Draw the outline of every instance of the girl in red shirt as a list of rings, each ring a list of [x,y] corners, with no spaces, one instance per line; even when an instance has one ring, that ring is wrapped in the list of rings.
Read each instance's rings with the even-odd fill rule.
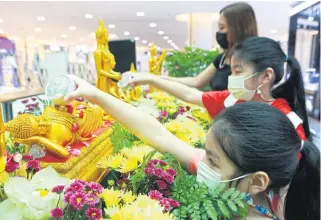
[[[232,53],[231,64],[232,74],[229,78],[228,86],[228,90],[222,91],[202,92],[179,83],[165,80],[151,74],[134,74],[131,83],[132,85],[143,84],[151,84],[189,103],[200,105],[205,107],[212,118],[216,116],[225,108],[246,101],[254,101],[266,103],[278,109],[286,115],[287,115],[295,127],[299,137],[303,140],[310,137],[309,125],[306,111],[304,89],[299,62],[295,58],[286,56],[278,43],[271,39],[263,37],[251,37],[235,47]],[[286,62],[291,71],[287,77],[284,73],[284,65]],[[280,82],[285,78],[284,82]]]

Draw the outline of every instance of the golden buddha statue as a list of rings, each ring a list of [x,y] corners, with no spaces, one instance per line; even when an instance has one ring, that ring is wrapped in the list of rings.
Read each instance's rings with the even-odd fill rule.
[[[157,50],[155,44],[153,43],[150,49],[150,53],[149,66],[149,72],[155,75],[159,75],[161,74],[163,61],[165,60],[167,51],[168,50],[164,50],[160,56],[158,58],[157,55]],[[150,92],[154,92],[157,90],[152,86],[150,86]]]
[[[3,120],[2,111],[2,103],[0,103],[0,173],[4,171],[6,162],[6,150],[5,133],[5,128]]]
[[[137,86],[131,90],[130,90],[129,94],[130,92],[130,96],[131,100],[135,101],[139,101],[142,96],[142,88],[141,86]],[[134,73],[135,71],[136,73],[135,67],[133,63],[131,63],[130,70],[130,72]]]
[[[109,50],[108,42],[109,42],[107,29],[104,26],[103,20],[101,20],[98,28],[96,31],[97,48],[94,53],[95,62],[96,66],[97,74],[97,78],[96,87],[103,91],[112,95],[119,98],[119,95],[117,83],[121,78],[121,74],[117,72],[113,71],[116,63],[113,54]]]
[[[103,110],[97,106],[88,106],[90,104],[75,102],[73,104],[62,106],[56,106],[54,107],[50,106],[46,107],[42,115],[40,116],[36,116],[29,114],[22,114],[5,124],[5,129],[11,133],[16,142],[29,145],[36,144],[42,145],[47,151],[56,156],[64,158],[69,156],[70,154],[66,147],[78,141],[83,141],[91,139],[91,134],[103,125]]]

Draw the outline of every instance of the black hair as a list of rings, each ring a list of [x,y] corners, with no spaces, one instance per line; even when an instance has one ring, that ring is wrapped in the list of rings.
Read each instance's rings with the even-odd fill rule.
[[[271,91],[274,98],[282,98],[286,99],[292,109],[303,121],[303,127],[307,138],[311,138],[310,133],[307,113],[306,108],[304,88],[300,66],[297,60],[293,57],[287,57],[280,46],[280,44],[271,39],[263,37],[251,37],[242,42],[235,47],[232,53],[233,58],[249,63],[254,66],[254,72],[263,72],[269,67],[273,69],[275,74],[275,78],[274,85],[280,82],[284,75],[284,63],[287,62],[290,71],[288,79]]]
[[[238,104],[226,109],[217,117],[213,125],[212,133],[216,141],[228,157],[238,168],[238,172],[246,174],[262,171],[267,173],[270,179],[269,189],[276,191],[283,187],[289,185],[285,203],[285,219],[290,220],[319,219],[320,209],[320,152],[311,142],[306,141],[301,152],[302,156],[300,161],[299,156],[301,148],[301,140],[298,136],[294,127],[288,117],[272,106],[257,102],[250,102]]]

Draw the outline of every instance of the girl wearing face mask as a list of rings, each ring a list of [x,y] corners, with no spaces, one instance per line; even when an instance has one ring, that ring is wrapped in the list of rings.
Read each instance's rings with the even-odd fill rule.
[[[314,145],[306,140],[302,149],[301,141],[289,119],[278,110],[267,105],[257,102],[249,102],[236,105],[225,110],[216,119],[207,136],[206,145],[206,151],[194,148],[176,137],[154,118],[142,112],[135,107],[99,90],[85,81],[75,76],[72,76],[79,88],[65,97],[65,102],[80,97],[86,99],[92,103],[99,105],[115,119],[147,144],[154,147],[162,152],[168,152],[175,156],[180,163],[192,173],[197,174],[197,180],[204,182],[211,188],[220,182],[224,182],[248,194],[247,199],[249,205],[254,207],[249,210],[248,219],[274,219],[297,220],[307,219],[311,220],[318,219],[320,212],[320,181],[319,177],[320,153]],[[302,156],[300,160],[297,156],[301,150]]]
[[[286,56],[277,42],[271,39],[262,37],[252,37],[237,45],[232,52],[231,64],[232,70],[232,74],[229,78],[228,83],[228,90],[223,91],[203,92],[199,91],[175,82],[169,82],[153,76],[151,74],[147,75],[135,75],[131,82],[132,85],[149,83],[189,103],[204,106],[212,118],[219,114],[224,108],[246,101],[255,101],[268,104],[278,109],[289,117],[296,129],[298,134],[302,140],[310,137],[309,125],[306,111],[304,90],[300,67],[299,63],[295,58]],[[279,84],[284,76],[284,64],[288,64],[290,72],[283,83]]]
[[[246,39],[253,36],[257,36],[258,33],[257,28],[257,24],[255,14],[252,8],[249,4],[240,2],[242,3],[235,3],[228,5],[221,10],[218,25],[218,31],[216,34],[216,38],[217,42],[224,51],[223,53],[219,54],[213,62],[203,71],[195,77],[175,77],[161,76],[161,78],[172,81],[181,83],[191,87],[200,89],[209,84],[213,91],[227,90],[228,77],[231,73],[230,62],[230,52],[232,47]]]

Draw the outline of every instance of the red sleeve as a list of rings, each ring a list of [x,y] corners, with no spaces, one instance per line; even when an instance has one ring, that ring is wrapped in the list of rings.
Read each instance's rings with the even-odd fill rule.
[[[276,108],[282,112],[286,115],[291,114],[289,113],[293,112],[287,101],[284,99],[283,99],[279,98],[281,99],[277,99],[270,105]],[[302,123],[298,125],[297,124],[296,131],[301,140],[305,140],[307,139],[305,133]],[[293,123],[292,120],[291,122]]]
[[[225,108],[224,103],[225,99],[229,96],[230,93],[226,90],[222,91],[220,91],[204,92],[202,95],[202,102],[207,111],[212,118],[213,118],[216,116]]]

